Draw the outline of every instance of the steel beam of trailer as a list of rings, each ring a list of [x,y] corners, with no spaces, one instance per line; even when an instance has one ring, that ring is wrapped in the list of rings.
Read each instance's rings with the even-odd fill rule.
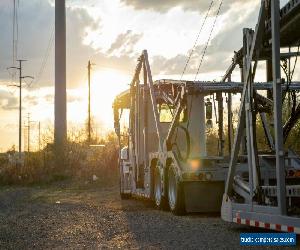
[[[167,189],[167,170],[172,162],[179,181],[196,181],[197,176],[191,175],[191,170],[187,168],[190,163],[187,159],[198,159],[202,168],[202,162],[211,161],[219,167],[214,173],[214,179],[222,182],[221,195],[223,191],[223,183],[226,178],[221,214],[225,221],[292,232],[300,233],[300,214],[291,214],[289,210],[294,199],[299,199],[300,185],[291,183],[288,175],[287,186],[285,172],[291,169],[296,170],[300,173],[300,157],[290,150],[284,150],[282,111],[283,101],[283,92],[300,92],[300,82],[290,82],[290,75],[286,84],[281,78],[280,71],[280,62],[299,55],[299,52],[280,53],[281,47],[300,45],[299,23],[300,17],[300,0],[290,0],[280,12],[279,0],[262,0],[257,24],[254,30],[246,27],[243,32],[243,47],[234,54],[233,61],[220,82],[187,81],[166,79],[153,82],[148,57],[147,51],[142,51],[130,89],[117,96],[114,103],[115,120],[119,118],[119,110],[130,109],[130,139],[129,146],[132,155],[129,160],[132,164],[134,179],[131,187],[126,190],[134,196],[156,199],[156,191],[162,196],[169,195]],[[219,156],[209,157],[203,156],[198,149],[206,151],[204,144],[197,145],[206,141],[201,137],[205,128],[205,121],[203,97],[212,94],[217,95],[219,119],[222,120],[219,124]],[[194,106],[194,110],[188,114],[190,120],[185,121],[188,125],[182,129],[194,134],[190,137],[196,147],[191,150],[196,157],[187,157],[179,161],[177,156],[173,150],[174,143],[172,139],[179,122],[181,114],[188,110],[187,105]],[[229,159],[223,156],[223,128],[223,95],[228,93],[228,133]],[[233,134],[232,121],[232,94],[241,94],[241,101],[237,128]],[[256,140],[257,118],[261,119],[266,141],[269,149],[263,152],[258,150],[258,144]],[[254,82],[257,65],[260,60],[267,60],[267,82]],[[166,126],[160,121],[161,105],[166,105],[172,108],[172,121]],[[238,64],[240,68],[241,82],[231,82],[231,74]],[[140,84],[139,75],[143,72],[143,84]],[[154,193],[152,183],[157,183],[158,188]],[[192,98],[197,99],[197,104],[191,105]],[[193,192],[198,188],[194,187],[185,192]],[[155,143],[151,145],[151,137],[155,137]],[[139,173],[143,173],[142,186]],[[259,90],[265,90],[267,94],[261,94]],[[148,118],[152,121],[148,125]],[[193,122],[190,127],[189,121]],[[150,146],[155,149],[149,150]],[[152,170],[156,171],[154,176]],[[117,122],[117,132],[119,127]]]
[[[271,12],[272,46],[272,54],[273,76],[273,94],[274,112],[275,140],[276,160],[277,194],[278,194],[277,199],[278,205],[281,215],[286,215],[286,206],[285,183],[284,156],[283,141],[283,133],[282,110],[282,90],[281,86],[282,82],[281,76],[280,61],[280,28],[279,24],[280,20],[280,0],[271,0]]]
[[[287,189],[289,201],[291,203],[291,190],[298,190],[299,185],[286,185],[286,168],[290,167],[287,157],[291,154],[284,150],[282,117],[283,111],[283,93],[285,85],[281,77],[281,60],[294,56],[298,56],[298,52],[280,53],[281,47],[300,45],[299,23],[300,11],[300,1],[294,0],[289,2],[280,11],[280,0],[262,0],[258,22],[254,33],[249,29],[244,29],[244,44],[242,54],[235,53],[233,62],[224,75],[223,80],[228,79],[235,66],[243,61],[244,84],[239,116],[240,120],[236,131],[226,183],[221,212],[222,218],[226,221],[284,231],[300,233],[300,220],[299,215],[288,213],[287,208]],[[272,135],[268,126],[267,118],[265,113],[260,113],[260,115],[270,149],[274,152],[274,168],[276,172],[276,179],[275,186],[268,186],[260,184],[259,170],[262,163],[257,161],[257,156],[261,159],[267,156],[258,155],[256,150],[255,133],[256,121],[255,117],[257,111],[253,107],[253,103],[259,103],[261,97],[257,95],[258,85],[252,82],[255,74],[254,68],[258,60],[267,60],[267,78],[273,82],[267,84],[268,94],[266,100],[273,106],[274,134]],[[244,124],[246,124],[247,152],[247,163],[249,167],[249,180],[245,181],[242,177],[236,175],[236,166],[238,162],[239,148],[243,136]],[[276,198],[276,202],[268,203],[265,199]],[[237,199],[235,195],[244,196],[244,201]],[[300,91],[297,83],[293,86],[295,91]],[[264,159],[270,159],[271,155]],[[299,160],[299,156],[295,157]]]

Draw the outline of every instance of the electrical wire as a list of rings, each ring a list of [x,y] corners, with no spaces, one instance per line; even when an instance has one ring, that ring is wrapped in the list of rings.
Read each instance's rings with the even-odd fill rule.
[[[11,72],[7,69],[9,76],[10,74],[11,81],[10,85],[6,84],[7,90],[12,96],[14,96],[16,92],[16,90],[15,88],[12,92],[10,88],[13,84],[14,86],[14,81],[15,69],[13,73]]]
[[[18,25],[19,27],[18,20],[18,16],[19,0],[13,0],[13,9],[12,14],[13,12],[12,19],[13,19],[12,22],[13,29],[12,30],[12,65],[15,66],[18,55],[18,46],[19,34],[19,30]],[[11,75],[11,84],[12,84],[16,77],[16,71],[14,71]]]
[[[13,0],[13,39],[12,44],[13,42],[12,49],[13,49],[12,56],[12,61],[13,65],[15,64],[17,57],[17,38],[18,28],[17,30],[18,24],[18,17],[17,19],[18,13],[18,6],[17,0]]]
[[[203,62],[205,56],[207,51],[208,45],[211,39],[212,34],[214,30],[216,23],[217,20],[223,3],[223,0],[221,0],[219,5],[218,9],[214,22],[210,31],[210,33],[204,48],[202,52],[201,60],[200,61],[199,65],[197,69],[197,72],[194,79],[194,82],[196,82],[197,78],[198,75]],[[190,116],[192,108],[193,102],[193,97],[192,97],[190,105],[189,113],[189,117]],[[189,123],[188,121],[187,127],[189,127]]]
[[[196,47],[198,43],[199,37],[200,39],[200,33],[201,35],[204,26],[206,22],[211,9],[214,3],[214,0],[212,0],[206,13],[206,15],[202,23],[200,30],[197,35],[195,42],[190,53],[183,70],[180,80],[181,82],[184,75],[188,65],[194,52]]]
[[[13,32],[12,36],[13,34],[12,41],[12,62],[14,65],[15,61],[15,33],[16,17],[16,0],[13,0],[13,30],[12,34]]]
[[[49,39],[47,47],[42,61],[41,66],[39,70],[36,78],[30,83],[28,87],[32,87],[32,84],[37,83],[39,82],[43,74],[47,64],[49,56],[54,44],[55,32],[55,26],[53,25],[51,33]]]
[[[17,0],[16,13],[16,49],[15,47],[16,53],[16,59],[19,59],[17,58],[18,56],[18,51],[19,35],[19,0]]]
[[[183,129],[184,129],[186,136],[187,144],[187,148],[186,157],[183,158],[177,144],[175,139],[175,142],[171,145],[177,147],[178,153],[177,152],[178,157],[185,161],[189,158],[190,152],[190,137],[188,129],[189,129],[190,124],[189,120],[188,120],[186,128],[180,125],[177,125],[175,136],[176,139],[177,138],[178,130],[179,127]],[[204,49],[202,53],[202,57],[199,65],[197,71],[194,82],[195,82],[201,67],[205,55],[208,47],[208,45],[211,39],[212,34],[216,24],[217,19],[219,15],[223,1],[224,0],[221,0],[218,9],[216,16],[207,41]],[[180,81],[182,81],[182,78],[189,63],[193,53],[194,53],[196,47],[201,33],[210,11],[213,5],[214,1],[212,1],[210,5],[205,18],[202,25],[199,33],[198,34],[195,42],[191,52],[184,68]],[[189,109],[188,112],[188,117],[190,117],[192,109],[193,103],[193,96],[192,96]]]
[[[201,59],[195,76],[194,81],[195,83],[197,79],[199,73],[205,56],[207,51],[208,45],[211,39],[212,34],[216,25],[216,22],[219,16],[220,12],[223,2],[223,0],[221,0],[219,5],[217,13],[212,27],[210,31],[210,33],[207,41],[203,50]]]

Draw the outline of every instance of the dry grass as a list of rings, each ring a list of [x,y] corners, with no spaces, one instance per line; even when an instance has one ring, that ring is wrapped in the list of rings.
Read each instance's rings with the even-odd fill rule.
[[[59,181],[69,179],[75,180],[83,183],[96,182],[106,183],[115,182],[118,177],[118,146],[116,137],[112,134],[110,134],[98,141],[94,141],[93,144],[98,144],[105,145],[102,147],[91,147],[83,140],[81,141],[77,139],[69,140],[63,153],[64,157],[64,161],[60,162],[57,159],[57,155],[54,150],[53,144],[49,143],[40,152],[33,152],[25,155],[25,159],[24,166],[19,166],[11,164],[4,160],[0,160],[0,185],[7,185],[18,184],[22,185],[35,184],[46,184],[55,181]]]

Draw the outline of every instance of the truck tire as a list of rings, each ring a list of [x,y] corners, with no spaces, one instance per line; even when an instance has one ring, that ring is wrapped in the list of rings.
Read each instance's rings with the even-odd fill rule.
[[[129,199],[131,198],[131,194],[127,193],[124,193],[123,190],[124,188],[122,178],[122,174],[120,170],[119,185],[120,198],[123,200]]]
[[[122,189],[120,184],[120,196],[121,200],[126,200],[131,198],[131,194],[130,193],[126,193],[122,192]]]
[[[176,215],[183,215],[186,213],[185,206],[185,202],[183,184],[179,182],[178,178],[177,177],[173,166],[172,165],[169,167],[168,176],[168,196],[169,206],[172,213]]]
[[[124,193],[120,193],[121,200],[127,200],[131,198],[131,194]]]
[[[162,191],[161,174],[158,167],[156,167],[154,171],[154,200],[156,208],[166,210],[168,209],[168,203],[166,197],[165,198],[162,194]]]

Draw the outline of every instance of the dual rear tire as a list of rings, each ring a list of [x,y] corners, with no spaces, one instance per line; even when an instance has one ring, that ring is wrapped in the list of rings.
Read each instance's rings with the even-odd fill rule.
[[[168,201],[171,212],[176,215],[184,215],[186,212],[185,207],[185,203],[184,190],[183,183],[179,181],[179,179],[176,174],[175,169],[172,165],[171,165],[168,171]]]
[[[164,183],[162,179],[162,175],[160,171],[159,167],[156,167],[154,173],[154,199],[155,205],[158,209],[167,210],[168,210],[168,202],[166,196],[163,195],[163,188]]]
[[[185,203],[183,183],[179,181],[179,179],[176,174],[174,165],[171,165],[168,169],[167,173],[167,177],[163,182],[162,176],[158,167],[156,167],[154,174],[154,198],[156,207],[160,209],[167,210],[169,209],[173,214],[178,215],[183,215],[186,213],[185,208]],[[163,190],[166,190],[165,195],[163,195]],[[166,185],[163,184],[166,183]]]
[[[120,175],[119,185],[120,189],[119,187],[120,196],[121,200],[126,200],[131,198],[131,194],[129,193],[124,193],[123,188],[124,190],[122,178]]]

